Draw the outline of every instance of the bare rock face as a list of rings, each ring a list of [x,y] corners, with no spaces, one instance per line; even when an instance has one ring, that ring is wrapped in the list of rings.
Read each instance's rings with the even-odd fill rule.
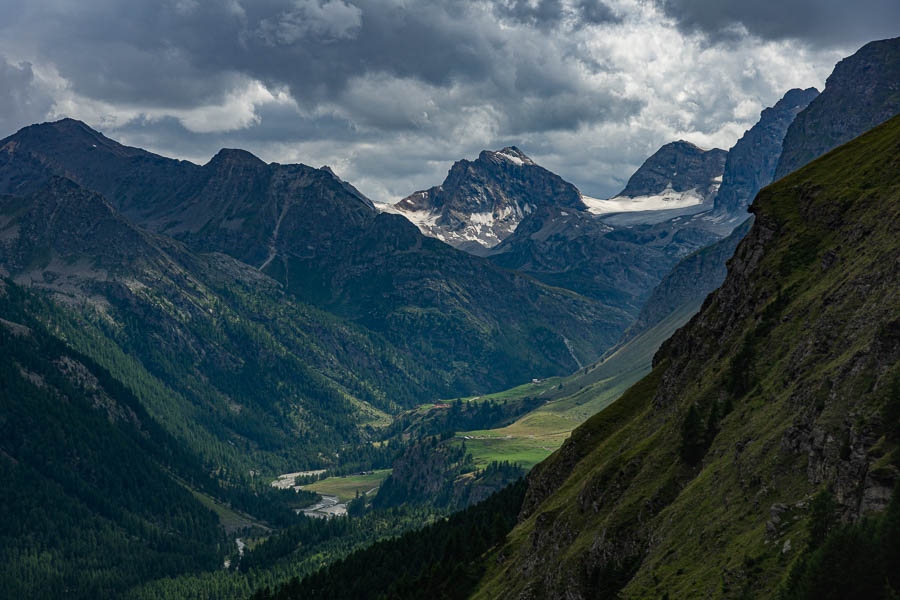
[[[687,303],[699,303],[725,280],[726,262],[732,256],[737,245],[750,228],[751,223],[747,209],[760,189],[772,181],[786,130],[795,117],[818,93],[814,87],[806,90],[795,89],[788,91],[775,106],[763,110],[759,121],[729,150],[722,175],[722,183],[717,192],[712,210],[697,215],[691,220],[696,225],[713,224],[720,232],[735,227],[727,237],[683,258],[660,282],[642,307],[637,319],[624,336],[627,340],[661,321]]]
[[[715,208],[732,212],[744,212],[761,188],[773,181],[777,164],[782,152],[782,143],[788,128],[799,112],[806,108],[819,93],[814,87],[805,90],[795,89],[790,90],[772,107],[764,109],[760,115],[760,120],[739,139],[735,146],[730,149],[722,178],[722,183],[715,200]]]
[[[727,151],[716,148],[707,151],[687,141],[677,141],[665,145],[644,162],[642,166],[630,178],[624,190],[614,198],[636,198],[663,194],[668,188],[677,193],[692,192],[705,201],[713,199],[719,187],[725,166]]]
[[[578,211],[587,209],[577,188],[560,177],[538,165],[516,147],[508,147],[498,151],[483,151],[475,161],[461,160],[452,166],[443,184],[411,195],[394,205],[393,209],[404,215],[419,227],[422,232],[463,249],[474,250],[493,247],[509,236],[526,216],[542,206],[566,207]]]
[[[853,55],[840,61],[826,82],[825,90],[802,111],[791,124],[784,138],[783,149],[775,174],[775,179],[781,178],[821,155],[900,113],[900,37],[868,43]]]

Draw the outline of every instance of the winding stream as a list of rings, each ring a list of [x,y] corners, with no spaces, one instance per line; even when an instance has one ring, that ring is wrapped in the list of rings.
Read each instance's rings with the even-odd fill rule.
[[[315,518],[329,518],[335,516],[341,516],[346,514],[347,510],[347,504],[340,502],[337,496],[322,495],[321,500],[312,506],[301,509],[295,509],[295,512],[299,514],[301,512],[307,516]]]

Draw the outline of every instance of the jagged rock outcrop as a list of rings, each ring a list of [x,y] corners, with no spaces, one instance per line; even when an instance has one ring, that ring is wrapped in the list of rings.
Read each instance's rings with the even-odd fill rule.
[[[749,229],[747,208],[760,189],[772,181],[786,130],[795,117],[819,93],[813,87],[806,90],[789,90],[775,106],[763,110],[757,123],[729,150],[722,179],[712,210],[694,216],[690,222],[698,226],[710,228],[718,232],[731,232],[723,239],[684,258],[663,278],[642,307],[639,316],[623,337],[623,341],[629,340],[688,304],[698,304],[721,284],[726,274],[726,262],[733,254],[738,243]]]
[[[782,152],[782,143],[789,127],[799,112],[805,109],[818,95],[816,88],[809,88],[805,90],[795,89],[790,90],[773,106],[765,109],[761,112],[759,121],[743,135],[729,151],[722,178],[722,182],[715,199],[715,210],[736,213],[744,213],[760,189],[773,181],[777,164]]]
[[[824,91],[792,122],[784,138],[783,149],[775,174],[776,179],[783,177],[807,163],[892,117],[900,112],[900,37],[868,43],[851,56],[841,60],[827,80]]]
[[[515,146],[496,151],[482,151],[475,161],[461,160],[454,163],[442,185],[414,193],[394,205],[393,209],[404,215],[424,233],[462,249],[477,251],[495,246],[510,235],[524,218],[540,207],[550,206],[567,208],[580,211],[586,208],[577,189],[557,175],[539,166]]]

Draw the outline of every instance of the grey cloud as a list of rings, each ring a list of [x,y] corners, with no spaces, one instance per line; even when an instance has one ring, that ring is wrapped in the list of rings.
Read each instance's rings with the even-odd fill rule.
[[[613,22],[620,22],[621,20],[609,6],[597,0],[582,0],[577,6],[583,21],[592,24],[599,24]]]
[[[327,0],[323,2],[316,0],[296,0],[293,7],[272,19],[265,19],[260,22],[258,33],[265,42],[271,45],[291,45],[305,40],[311,37],[327,43],[343,39],[352,39],[358,34],[361,24],[361,12],[358,7],[340,0]]]
[[[563,5],[561,0],[538,0],[534,3],[530,0],[509,0],[505,2],[497,2],[494,7],[497,14],[503,18],[527,24],[541,26],[553,26],[563,18]]]
[[[702,31],[717,39],[732,39],[741,35],[740,30],[741,25],[750,33],[766,39],[798,39],[820,46],[849,45],[858,46],[874,39],[893,37],[900,33],[900,3],[896,0],[788,0],[773,2],[738,0],[659,0],[667,14],[675,18],[684,29]]]
[[[43,119],[51,105],[52,99],[36,87],[32,67],[30,63],[12,64],[0,55],[0,138],[24,126]]]
[[[564,22],[571,23],[572,27],[576,29],[587,24],[620,23],[620,19],[610,7],[600,0],[577,0],[574,4],[567,6],[560,0],[494,0],[493,5],[494,12],[499,18],[536,27],[540,29],[548,29],[560,26]]]
[[[482,3],[428,1],[407,2],[375,0],[262,0],[237,4],[236,0],[200,3],[186,1],[121,3],[114,0],[92,0],[79,3],[79,10],[62,15],[52,5],[37,1],[23,9],[15,29],[7,28],[6,34],[35,54],[53,63],[81,95],[113,102],[179,107],[215,102],[247,75],[275,86],[287,85],[296,99],[310,108],[324,101],[336,100],[353,80],[376,72],[441,87],[464,84],[492,84],[491,95],[513,98],[522,93],[544,97],[552,93],[543,78],[519,77],[513,86],[503,87],[509,72],[528,71],[536,62],[551,72],[566,72],[574,59],[565,36],[529,33],[531,48],[516,47],[524,32],[498,28]],[[541,0],[535,4],[522,0],[512,0],[506,4],[490,5],[533,27],[559,19],[563,8],[559,0]],[[595,22],[610,11],[596,0],[585,0],[578,5],[588,21]],[[5,10],[14,0],[0,1]]]

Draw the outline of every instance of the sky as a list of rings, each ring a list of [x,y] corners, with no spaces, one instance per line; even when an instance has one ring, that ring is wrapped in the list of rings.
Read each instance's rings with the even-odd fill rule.
[[[790,88],[815,86],[821,90],[835,63],[867,42],[900,35],[900,2],[889,0],[477,0],[0,0],[0,139],[31,123],[70,117],[80,119],[117,141],[203,164],[222,147],[245,148],[266,161],[328,165],[374,200],[386,203],[442,182],[453,161],[475,158],[479,151],[514,145],[591,196],[608,198],[621,190],[634,170],[662,144],[683,138],[703,147],[729,148],[758,118],[760,110],[775,103]]]

